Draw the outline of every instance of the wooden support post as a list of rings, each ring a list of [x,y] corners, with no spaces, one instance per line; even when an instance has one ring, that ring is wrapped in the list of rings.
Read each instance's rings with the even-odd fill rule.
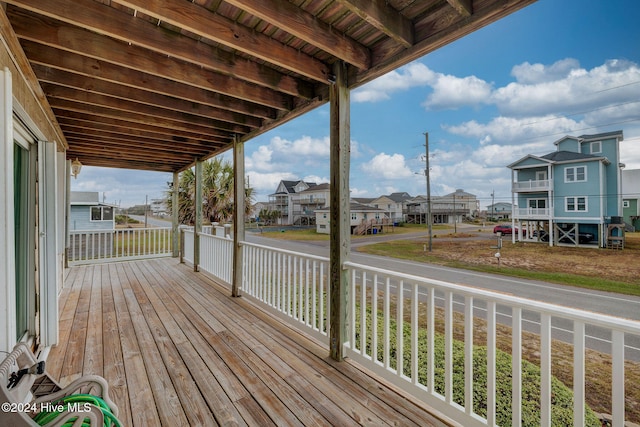
[[[245,205],[244,152],[244,143],[240,141],[236,135],[234,141],[234,201],[233,224],[234,222],[233,237],[234,243],[233,262],[232,297],[239,297],[243,278],[242,273],[243,268],[242,249],[240,242],[245,240]]]
[[[200,255],[200,234],[202,230],[203,216],[203,204],[202,181],[202,160],[196,158],[195,167],[195,196],[194,205],[195,211],[194,234],[194,253],[193,257],[194,271],[199,271]]]
[[[330,87],[330,238],[330,341],[330,355],[335,360],[341,361],[344,357],[343,345],[348,336],[347,330],[349,291],[349,277],[348,272],[344,267],[344,263],[348,261],[350,249],[350,205],[349,182],[350,142],[350,94],[346,80],[347,73],[345,63],[337,62],[334,66],[335,80]]]
[[[173,173],[172,200],[172,257],[178,257],[181,249],[180,247],[179,222],[179,175],[178,171]]]

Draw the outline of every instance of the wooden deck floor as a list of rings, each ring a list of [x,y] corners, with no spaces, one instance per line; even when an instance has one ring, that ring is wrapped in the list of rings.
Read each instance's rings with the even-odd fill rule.
[[[46,369],[64,385],[81,375],[96,374],[104,376],[111,385],[110,393],[120,408],[120,418],[125,426],[304,425],[314,426],[383,425],[420,426],[445,425],[424,408],[368,375],[349,362],[338,363],[328,358],[328,351],[303,335],[272,319],[243,298],[231,298],[228,291],[201,274],[171,258],[153,260],[74,267],[69,270],[61,298],[60,344],[50,351]]]

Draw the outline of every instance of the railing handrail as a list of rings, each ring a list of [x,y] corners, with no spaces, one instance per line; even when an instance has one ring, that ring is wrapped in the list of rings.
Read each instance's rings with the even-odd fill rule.
[[[562,317],[566,319],[582,322],[601,327],[619,329],[626,333],[636,334],[640,333],[639,322],[623,318],[561,306],[483,289],[447,282],[379,268],[356,263],[350,262],[343,263],[345,267],[371,271],[386,275],[391,275],[395,277],[413,282],[419,282],[453,291],[462,296],[480,297],[510,306],[515,306],[519,308]]]
[[[239,243],[241,247],[242,246],[254,247],[262,249],[269,250],[280,253],[297,256],[302,256],[306,258],[325,262],[329,262],[329,258],[315,255],[311,254],[302,254],[299,252],[287,250],[249,242],[247,241],[242,241]]]

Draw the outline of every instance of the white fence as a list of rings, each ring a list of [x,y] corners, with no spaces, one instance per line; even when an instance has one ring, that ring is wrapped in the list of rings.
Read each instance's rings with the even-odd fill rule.
[[[69,236],[69,245],[67,249],[67,259],[70,265],[110,261],[168,256],[172,255],[172,228],[132,228],[130,229],[102,230],[98,231],[70,231]]]
[[[249,296],[263,304],[272,313],[310,334],[328,345],[329,316],[329,262],[326,258],[292,252],[249,243],[243,242],[243,281],[242,285],[243,295]]]
[[[569,349],[567,366],[573,385],[573,426],[584,426],[589,420],[585,414],[588,376],[586,355],[596,343],[610,366],[612,393],[610,407],[614,426],[623,426],[625,418],[625,355],[640,361],[640,323],[468,287],[376,268],[349,262],[344,267],[350,271],[349,340],[344,346],[347,356],[466,426],[529,425],[531,420],[523,421],[525,407],[533,397],[540,408],[540,419],[532,421],[534,425],[546,426],[559,425],[551,414],[558,386],[551,372],[559,366],[551,360],[560,347]],[[330,287],[329,259],[242,242],[243,252],[242,294],[259,302],[267,311],[328,344]],[[218,238],[226,243],[213,245],[202,244],[201,259],[218,259],[221,264],[213,274],[231,284],[232,241]],[[534,340],[539,344],[535,364],[526,360],[532,350],[523,350],[523,344]],[[508,395],[509,419],[505,420],[504,409],[498,409]],[[535,382],[537,388],[535,397],[525,394]],[[505,355],[510,362],[505,373]]]

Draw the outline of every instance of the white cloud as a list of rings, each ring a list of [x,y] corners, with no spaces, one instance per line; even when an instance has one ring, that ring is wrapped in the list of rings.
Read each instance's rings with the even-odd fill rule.
[[[390,99],[390,95],[396,92],[405,91],[413,87],[427,85],[434,80],[436,74],[425,65],[418,62],[414,62],[403,67],[398,70],[390,72],[356,90],[352,94],[352,98],[353,102],[375,102]]]
[[[413,175],[413,173],[405,163],[405,157],[401,154],[397,154],[388,155],[385,153],[380,153],[374,157],[368,162],[362,165],[362,170],[374,177],[380,177],[384,179],[400,179],[409,177]]]
[[[549,143],[577,129],[584,128],[585,124],[563,117],[550,115],[549,116],[518,118],[502,116],[493,118],[487,123],[481,123],[474,120],[462,123],[455,126],[443,126],[444,129],[452,134],[476,139],[485,144],[489,142],[504,144],[516,144],[529,143],[534,139],[543,139]]]
[[[527,63],[514,67],[513,74],[517,77],[518,81],[496,90],[492,96],[492,101],[504,115],[518,116],[558,114],[563,115],[579,115],[593,109],[640,100],[640,67],[631,61],[612,60],[590,70],[580,69],[577,60],[565,59],[548,66],[537,64],[532,65]],[[635,103],[636,114],[640,110],[640,103]]]
[[[492,85],[474,76],[470,76],[461,78],[455,76],[438,74],[438,76],[432,84],[433,91],[423,103],[424,107],[430,110],[455,109],[462,106],[480,104],[488,101],[492,90]]]
[[[579,63],[577,60],[570,58],[565,58],[567,59],[560,60],[550,66],[546,66],[538,63],[534,64],[527,62],[514,66],[511,73],[520,84],[535,84],[563,79],[570,75],[574,70],[579,68]]]

